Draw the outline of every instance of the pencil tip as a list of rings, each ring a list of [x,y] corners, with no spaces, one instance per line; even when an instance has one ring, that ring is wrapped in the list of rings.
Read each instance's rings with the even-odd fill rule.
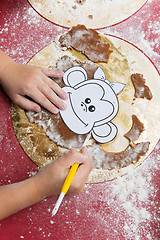
[[[55,207],[52,212],[52,217],[57,213],[58,209],[58,208]]]
[[[62,201],[65,195],[62,191],[58,199],[54,208],[52,212],[52,216],[54,216],[57,212]]]

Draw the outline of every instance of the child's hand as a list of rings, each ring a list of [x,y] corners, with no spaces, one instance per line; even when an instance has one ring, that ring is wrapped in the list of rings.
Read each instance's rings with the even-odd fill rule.
[[[40,193],[42,197],[46,197],[60,193],[65,180],[69,172],[70,168],[74,163],[78,163],[81,164],[77,170],[70,187],[68,191],[68,193],[79,193],[82,191],[89,174],[92,169],[92,164],[86,147],[83,147],[80,153],[73,149],[65,154],[54,162],[48,165],[44,168],[36,175],[35,174],[35,179],[37,186],[38,194]]]
[[[23,181],[17,183],[1,186],[0,187],[0,220],[1,220],[10,215],[40,201],[46,197],[56,194],[59,194],[70,169],[71,166],[75,163],[81,164],[78,169],[74,177],[71,185],[69,189],[69,193],[79,193],[83,188],[89,174],[92,168],[91,161],[87,150],[84,146],[81,151],[81,153],[79,153],[74,150],[72,150],[56,160],[45,167],[38,173],[32,177]]]
[[[59,109],[65,109],[65,106],[63,102],[60,98],[67,99],[67,95],[62,88],[47,76],[54,77],[62,77],[63,73],[51,69],[41,68],[36,66],[24,64],[20,64],[13,62],[15,61],[10,61],[2,75],[1,78],[1,83],[4,89],[13,102],[14,102],[22,108],[29,110],[38,112],[42,110],[39,104],[45,108],[49,111],[55,114],[58,113]]]

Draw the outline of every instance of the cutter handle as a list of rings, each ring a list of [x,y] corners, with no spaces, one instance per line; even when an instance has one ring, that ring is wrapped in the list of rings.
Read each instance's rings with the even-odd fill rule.
[[[65,195],[66,194],[70,186],[74,176],[76,172],[79,165],[80,164],[76,163],[74,164],[73,164],[67,176],[62,188],[61,193],[62,191]]]

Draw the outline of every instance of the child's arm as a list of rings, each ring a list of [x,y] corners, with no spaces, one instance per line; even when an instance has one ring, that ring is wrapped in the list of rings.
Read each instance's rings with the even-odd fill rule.
[[[42,200],[46,197],[59,194],[60,192],[66,177],[69,171],[71,166],[75,163],[81,164],[76,173],[73,180],[68,192],[73,194],[81,192],[87,179],[92,167],[91,161],[86,147],[82,147],[81,153],[76,152],[73,148],[70,152],[66,153],[55,161],[45,167],[38,173],[34,176],[28,179],[18,183],[13,184],[0,187],[0,220],[1,220],[10,215]]]
[[[25,109],[34,111],[39,112],[41,109],[40,105],[47,109],[49,111],[55,114],[58,113],[58,109],[65,109],[65,105],[60,98],[67,99],[67,95],[62,88],[47,76],[54,77],[62,77],[63,73],[51,69],[41,68],[36,66],[25,64],[19,64],[15,62],[8,56],[0,50],[0,83],[10,98],[14,102],[21,107]],[[33,99],[34,101],[30,100]]]

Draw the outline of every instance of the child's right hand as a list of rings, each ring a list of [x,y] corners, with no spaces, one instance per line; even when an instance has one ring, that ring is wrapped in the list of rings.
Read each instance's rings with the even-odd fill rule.
[[[36,181],[38,194],[41,194],[41,197],[44,198],[52,195],[56,195],[60,193],[65,180],[69,172],[70,168],[74,163],[78,163],[81,164],[78,169],[74,177],[68,192],[74,194],[79,193],[82,191],[89,174],[90,173],[92,169],[92,165],[91,160],[86,147],[83,147],[80,154],[74,149],[73,149],[66,153],[61,157],[60,157],[42,169],[38,174],[34,176]]]
[[[65,180],[67,176],[71,166],[75,163],[81,164],[78,169],[74,177],[68,192],[73,194],[81,192],[83,188],[89,174],[92,168],[91,160],[88,153],[87,148],[83,147],[80,154],[76,150],[72,150],[62,156],[42,169],[41,171],[32,177],[20,182],[8,185],[0,186],[0,220],[1,220],[8,216],[12,214],[36,203],[44,199],[44,198],[55,194],[56,195],[60,193]]]

